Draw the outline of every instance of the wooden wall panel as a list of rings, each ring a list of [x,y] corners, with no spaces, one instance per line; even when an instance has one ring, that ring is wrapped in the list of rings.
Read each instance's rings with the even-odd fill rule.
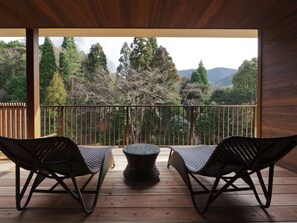
[[[297,22],[297,12],[290,14],[284,19],[270,28],[266,28],[263,32],[263,37],[262,82],[262,127],[261,132],[263,137],[281,136],[297,134]],[[279,164],[284,167],[297,172],[297,147],[292,152],[287,155]]]

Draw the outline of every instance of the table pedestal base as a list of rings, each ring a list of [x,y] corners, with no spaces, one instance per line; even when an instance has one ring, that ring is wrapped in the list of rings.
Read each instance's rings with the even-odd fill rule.
[[[123,173],[127,181],[132,182],[154,182],[159,181],[159,175],[160,173],[155,164],[155,160],[156,160],[158,154],[154,154],[142,156],[130,154],[125,154],[128,161],[128,164]]]

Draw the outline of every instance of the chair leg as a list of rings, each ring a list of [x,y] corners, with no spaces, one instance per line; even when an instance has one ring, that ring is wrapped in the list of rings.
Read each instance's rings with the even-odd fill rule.
[[[262,201],[259,196],[256,188],[250,176],[252,173],[248,173],[248,172],[241,177],[249,186],[254,193],[255,196],[257,201],[262,207],[267,208],[270,206],[272,195],[273,180],[274,170],[274,165],[270,165],[272,166],[269,166],[269,174],[267,186],[265,184],[260,170],[254,171],[253,173],[255,172],[256,172],[258,179],[260,183],[263,194],[265,198],[265,201]]]
[[[217,186],[220,180],[220,176],[216,179],[211,191],[209,190],[204,186],[201,187],[205,190],[203,191],[195,192],[193,189],[189,175],[189,173],[183,161],[183,160],[179,154],[175,152],[173,152],[170,156],[170,158],[168,162],[168,165],[172,165],[177,171],[180,175],[186,185],[191,197],[194,207],[198,213],[204,213],[212,202],[217,198],[214,194],[216,191]],[[195,194],[200,194],[203,193],[209,194],[208,198],[206,201],[204,206],[200,208],[197,204],[195,198]],[[200,185],[202,184],[198,179],[193,176],[193,177]]]
[[[15,175],[16,183],[15,181],[16,199],[16,204],[17,210],[21,211],[25,209],[26,209],[27,206],[32,196],[32,192],[31,194],[30,192],[26,200],[23,205],[21,204],[23,199],[23,197],[28,187],[29,183],[30,183],[34,173],[33,171],[30,171],[29,175],[27,178],[22,190],[21,191],[20,180],[20,167],[21,166],[17,165],[15,167]]]
[[[171,148],[169,155],[167,164],[167,168],[169,168],[170,164],[169,165],[169,161],[171,157],[173,150]]]
[[[269,166],[269,175],[268,179],[267,188],[266,186],[263,179],[261,172],[259,171],[260,170],[256,171],[261,187],[262,190],[265,198],[265,202],[263,203],[259,197],[257,193],[256,189],[254,189],[254,193],[258,202],[262,207],[267,208],[270,206],[272,197],[273,180],[274,170],[274,165],[270,165],[272,166]]]
[[[104,161],[103,165],[100,171],[97,183],[96,189],[94,192],[94,199],[92,204],[90,208],[87,208],[84,203],[85,202],[82,202],[83,208],[84,210],[87,214],[92,212],[95,209],[99,193],[105,177],[109,169],[115,167],[115,164],[114,159],[111,153],[107,153],[105,158]],[[82,190],[80,191],[83,193],[86,191]],[[84,185],[83,188],[84,188],[88,185]]]
[[[23,187],[21,191],[20,187],[21,189],[20,180],[20,166],[18,165],[16,165],[15,173],[16,185],[16,204],[17,210],[21,211],[25,209],[28,205],[32,197],[33,193],[37,187],[46,177],[41,175],[37,174],[34,180],[30,190],[28,194],[28,196],[23,205],[22,206],[22,201],[29,185],[32,179],[35,172],[34,171],[30,171],[30,172]]]
[[[114,159],[111,152],[106,154],[105,158],[100,171],[98,173],[98,178],[96,188],[97,189],[88,191],[84,189],[88,186],[88,185],[95,174],[92,174],[89,178],[81,188],[79,188],[76,178],[73,174],[69,174],[71,179],[75,190],[69,189],[71,188],[64,183],[65,176],[62,177],[57,175],[55,172],[49,170],[41,172],[38,170],[34,171],[30,171],[29,175],[26,180],[22,189],[20,183],[20,166],[16,164],[16,169],[15,173],[16,177],[16,204],[17,210],[24,210],[30,202],[33,192],[37,192],[60,193],[68,193],[77,201],[87,215],[95,209],[97,201],[98,195],[105,177],[109,169],[115,166]],[[47,177],[55,179],[57,182],[53,187],[48,190],[37,189],[38,185]],[[85,203],[84,199],[83,194],[91,194],[95,196],[89,208]],[[31,188],[25,201],[22,206],[22,201],[30,183],[32,181],[34,174],[37,174],[32,184]],[[58,190],[53,190],[59,185],[63,186],[64,191]],[[70,166],[69,168],[69,173],[72,173]]]
[[[195,208],[198,213],[202,213],[206,212],[210,204],[216,200],[223,192],[231,191],[244,190],[251,190],[251,188],[250,187],[246,188],[234,188],[234,187],[234,183],[237,179],[242,177],[245,174],[246,170],[244,168],[240,170],[232,177],[228,180],[225,179],[225,183],[226,182],[223,186],[218,189],[218,185],[221,179],[223,179],[223,178],[222,174],[218,174],[212,187],[210,190],[205,187],[192,173],[189,173],[187,168],[183,160],[179,154],[175,152],[173,152],[167,165],[171,165],[175,168],[182,178],[187,187],[192,199],[192,202]],[[208,196],[203,207],[198,207],[194,196],[198,194],[208,194]],[[203,191],[193,191],[191,181],[189,176],[192,176],[195,181],[202,187]],[[222,165],[220,173],[223,173],[224,168]],[[230,186],[233,187],[232,189],[229,189]]]
[[[100,190],[104,179],[109,169],[115,165],[113,157],[111,153],[107,153],[105,158],[101,169],[98,174],[99,174],[97,183],[96,188],[95,190],[89,191],[85,190],[85,189],[91,180],[93,178],[94,174],[90,176],[90,177],[82,187],[80,189],[79,187],[76,180],[76,175],[75,177],[72,173],[71,177],[74,188],[74,191],[69,188],[64,182],[64,178],[58,177],[53,171],[51,174],[57,181],[78,203],[82,208],[86,214],[88,214],[92,213],[96,206],[97,201],[99,193]],[[94,197],[90,207],[87,207],[84,200],[83,194],[90,194],[94,195]],[[69,171],[70,173],[73,171]]]

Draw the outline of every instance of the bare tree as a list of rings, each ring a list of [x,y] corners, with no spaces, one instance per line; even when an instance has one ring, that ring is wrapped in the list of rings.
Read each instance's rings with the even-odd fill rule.
[[[174,101],[178,101],[180,100],[178,92],[176,80],[175,79],[171,80],[167,77],[165,72],[161,73],[158,69],[148,69],[144,70],[127,70],[119,75],[116,82],[116,85],[120,102],[130,105],[146,105],[165,104]]]
[[[190,83],[190,82],[183,86],[181,91],[182,103],[184,105],[201,105],[202,100],[200,99],[203,97],[204,97],[203,91],[204,87],[203,84],[201,84],[196,82]]]
[[[115,104],[117,100],[115,97],[116,96],[114,82],[111,76],[106,71],[98,70],[91,75],[86,74],[85,78],[78,77],[73,79],[71,95],[71,99],[74,104],[108,105]]]
[[[177,87],[176,80],[168,78],[165,71],[161,73],[158,69],[146,69],[144,70],[127,70],[119,75],[117,79],[116,83],[118,94],[118,98],[121,104],[132,105],[157,105],[170,103],[180,101],[178,92]],[[131,110],[137,117],[138,122],[131,125],[132,138],[134,142],[138,142],[139,137],[144,120],[145,112],[145,107],[138,107],[137,109]]]

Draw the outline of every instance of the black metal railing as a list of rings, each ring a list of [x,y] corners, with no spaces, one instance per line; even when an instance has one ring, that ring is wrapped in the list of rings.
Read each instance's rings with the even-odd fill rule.
[[[256,105],[231,105],[201,106],[119,106],[114,105],[110,106],[41,106],[41,129],[42,135],[47,135],[55,133],[69,137],[80,144],[101,145],[116,145],[121,146],[133,143],[150,143],[160,145],[165,145],[217,144],[221,140],[226,137],[234,135],[249,136],[255,136],[256,120]]]

